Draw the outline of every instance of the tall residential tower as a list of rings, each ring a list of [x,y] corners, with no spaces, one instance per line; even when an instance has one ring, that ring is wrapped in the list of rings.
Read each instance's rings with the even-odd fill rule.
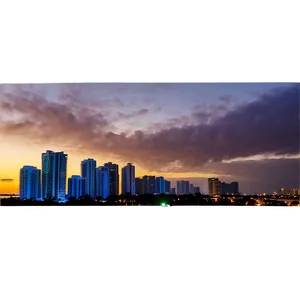
[[[96,190],[95,192],[96,186],[96,162],[94,159],[88,158],[90,159],[83,160],[81,163],[81,175],[86,181],[86,194],[92,197],[93,199],[96,195]]]
[[[118,195],[119,193],[119,166],[116,164],[111,163],[113,162],[109,162],[104,164],[104,166],[108,168],[109,172],[109,195]]]
[[[133,195],[134,193],[135,195],[135,166],[134,166],[130,163],[129,163],[124,167],[122,169],[122,193],[124,194],[129,193]]]
[[[63,152],[54,152],[50,150],[47,150],[46,153],[42,153],[42,198],[53,198],[57,200],[65,200],[66,192],[66,181],[67,165],[67,161],[68,155]]]
[[[20,199],[22,200],[26,198],[27,199],[31,199],[40,200],[41,198],[41,170],[37,169],[36,167],[30,166],[24,166],[20,171]]]

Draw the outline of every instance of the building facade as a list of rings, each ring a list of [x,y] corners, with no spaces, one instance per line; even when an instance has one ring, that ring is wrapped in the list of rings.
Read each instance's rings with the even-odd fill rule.
[[[142,181],[143,183],[142,178],[135,178],[135,184],[136,194],[140,195],[143,194]]]
[[[124,194],[129,193],[133,195],[134,193],[135,195],[135,166],[132,165],[132,163],[128,163],[125,167],[122,168],[122,193]]]
[[[119,195],[119,166],[116,164],[111,163],[113,162],[108,162],[103,165],[109,169],[109,194],[112,195]]]
[[[66,185],[67,163],[68,155],[63,152],[55,152],[48,150],[42,154],[42,198],[53,198],[57,200],[65,200],[66,194]]]
[[[20,192],[19,190],[21,200],[28,199],[41,200],[41,170],[37,169],[36,167],[30,166],[24,166],[24,167],[20,169]]]
[[[101,166],[97,168],[96,169],[96,190],[95,194],[96,196],[100,196],[105,199],[110,195],[110,179],[109,174],[110,176],[109,168],[105,166]]]
[[[154,194],[156,191],[156,180],[155,176],[151,176],[145,175],[142,179],[142,188],[143,194]]]
[[[86,179],[78,175],[74,175],[69,178],[68,179],[68,198],[73,197],[75,197],[77,200],[82,196],[86,194]]]
[[[198,186],[194,187],[194,193],[200,193],[200,187],[196,187]]]
[[[96,195],[96,162],[94,159],[88,158],[90,159],[83,160],[81,163],[81,175],[86,181],[85,180],[86,186],[86,194],[92,197],[93,199]]]
[[[209,194],[211,196],[220,195],[220,186],[221,186],[220,182],[218,178],[208,178],[208,182]]]
[[[164,177],[156,177],[155,180],[155,193],[160,194],[164,194],[165,192],[165,182]]]
[[[238,195],[239,193],[239,186],[238,182],[233,182],[229,183],[224,182],[220,183],[220,194],[223,195]]]
[[[165,193],[171,193],[171,182],[167,180],[165,180]]]
[[[189,191],[189,193],[194,194],[194,185],[192,184],[190,184]]]
[[[189,181],[188,181],[180,180],[182,181],[177,181],[177,194],[186,194],[190,193],[190,185]]]

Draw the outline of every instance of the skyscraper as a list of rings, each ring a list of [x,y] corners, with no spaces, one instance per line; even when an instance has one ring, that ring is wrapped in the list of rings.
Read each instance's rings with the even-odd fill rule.
[[[221,182],[220,185],[220,194],[222,195],[227,195],[225,194],[233,195],[231,194],[237,195],[239,192],[239,187],[238,182],[230,182],[232,183]]]
[[[128,163],[125,167],[122,168],[122,193],[124,194],[129,193],[133,195],[134,193],[135,195],[135,166],[132,165],[132,163]]]
[[[208,178],[209,195],[212,196],[221,194],[220,193],[220,182],[218,178]]]
[[[189,181],[184,181],[184,194],[189,194],[190,192],[190,185]]]
[[[164,177],[156,177],[155,182],[155,193],[161,194],[165,193],[165,182]]]
[[[167,180],[165,180],[165,193],[171,193],[171,182]]]
[[[81,176],[86,179],[86,194],[91,196],[93,199],[96,195],[95,196],[96,178],[96,162],[94,159],[88,158],[90,159],[83,160],[81,163]]]
[[[194,187],[194,193],[200,193],[200,187]]]
[[[63,152],[54,152],[50,150],[47,150],[46,153],[42,153],[42,197],[44,198],[53,197],[57,200],[62,199],[60,200],[65,200],[66,192],[66,183],[67,163],[68,155]]]
[[[96,169],[96,196],[100,196],[105,199],[110,195],[110,193],[109,168],[105,166],[101,166],[97,168]]]
[[[111,163],[113,162],[108,162],[103,165],[109,169],[109,194],[112,195],[119,195],[119,166],[116,164]]]
[[[135,178],[135,184],[136,194],[140,195],[143,194],[142,181],[143,183],[142,178]]]
[[[193,194],[194,192],[194,185],[192,184],[190,184],[189,193]]]
[[[239,194],[239,186],[238,182],[231,182],[230,185],[230,189],[231,193],[236,195]]]
[[[142,179],[142,188],[143,194],[154,194],[156,191],[156,180],[155,176],[151,176],[145,175]]]
[[[68,179],[68,197],[74,197],[77,199],[79,199],[79,197],[85,195],[86,193],[85,188],[86,190],[86,179],[78,175],[74,175],[69,178]]]
[[[190,185],[189,181],[188,181],[180,180],[182,181],[177,181],[177,194],[188,194],[190,191]]]
[[[24,166],[24,167],[20,169],[20,199],[22,200],[26,198],[26,199],[30,199],[31,198],[36,200],[40,200],[41,198],[41,170],[37,169],[36,167],[30,166]]]

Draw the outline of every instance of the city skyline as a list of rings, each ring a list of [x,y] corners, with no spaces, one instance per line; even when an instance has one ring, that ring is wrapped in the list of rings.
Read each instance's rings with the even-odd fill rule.
[[[186,180],[208,193],[207,178],[215,177],[227,182],[238,181],[242,192],[248,193],[273,192],[282,187],[289,189],[297,187],[299,180],[299,84],[285,83],[237,83],[195,84],[191,83],[115,84],[5,84],[0,86],[0,134],[4,137],[1,141],[0,174],[0,193],[17,193],[19,188],[19,170],[21,166],[29,165],[41,167],[39,154],[47,149],[69,153],[67,178],[80,173],[79,165],[83,158],[92,157],[98,161],[105,162],[112,161],[123,167],[130,160],[136,167],[136,177],[147,175],[163,176],[172,181],[171,189],[177,180]]]

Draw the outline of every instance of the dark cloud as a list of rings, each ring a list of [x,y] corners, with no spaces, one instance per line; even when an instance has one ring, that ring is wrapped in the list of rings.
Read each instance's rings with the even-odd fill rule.
[[[208,111],[195,111],[193,117],[193,123],[189,123],[189,116],[181,127],[174,125],[183,118],[170,118],[171,127],[161,129],[153,133],[138,131],[130,135],[116,134],[109,130],[114,123],[114,119],[108,117],[103,112],[106,108],[102,103],[87,105],[82,99],[76,98],[76,94],[66,100],[62,95],[59,103],[48,102],[45,98],[28,93],[26,95],[22,93],[16,94],[7,93],[0,99],[0,109],[5,113],[15,114],[16,118],[7,122],[0,122],[0,131],[10,134],[20,134],[35,141],[40,140],[73,144],[81,150],[91,154],[100,152],[113,154],[125,160],[134,162],[150,170],[160,170],[177,161],[179,166],[174,171],[182,172],[187,171],[200,171],[209,162],[220,162],[225,159],[250,156],[263,153],[272,153],[276,155],[291,154],[299,154],[299,85],[295,85],[290,88],[278,89],[262,95],[257,100],[238,107],[207,123],[203,123],[199,118],[208,117]],[[142,109],[132,114],[142,115],[147,113],[147,109]]]
[[[13,179],[4,178],[0,179],[1,182],[12,182],[15,180]]]
[[[137,111],[135,111],[132,113],[127,114],[123,113],[122,112],[118,113],[118,118],[121,119],[130,119],[141,116],[145,115],[150,112],[149,111],[148,109],[141,109]]]

